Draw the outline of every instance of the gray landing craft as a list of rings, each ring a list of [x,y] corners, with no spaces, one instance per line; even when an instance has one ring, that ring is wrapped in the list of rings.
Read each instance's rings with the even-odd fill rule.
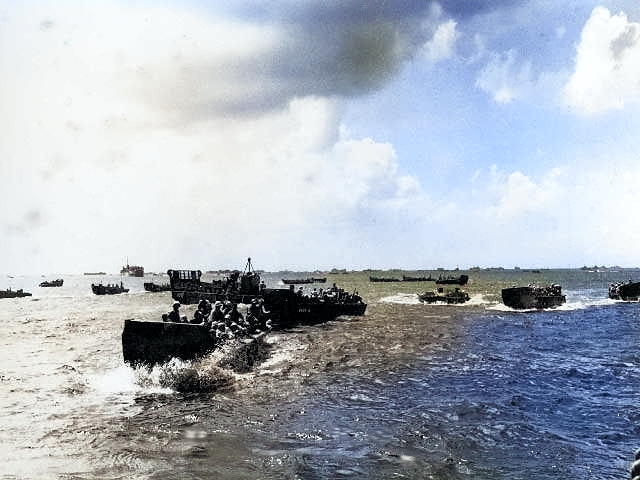
[[[522,287],[515,286],[508,288],[502,289],[502,299],[504,304],[509,307],[516,309],[540,309],[551,308],[559,306],[566,302],[566,297],[562,292],[561,285],[553,284],[547,287],[542,287],[534,285],[530,285]]]

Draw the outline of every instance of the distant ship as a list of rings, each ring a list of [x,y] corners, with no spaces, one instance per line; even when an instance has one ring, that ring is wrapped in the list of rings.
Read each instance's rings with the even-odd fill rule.
[[[440,276],[435,282],[437,284],[457,284],[463,286],[467,284],[469,279],[468,275],[463,274],[456,277],[449,276],[445,277]]]
[[[130,276],[139,277],[143,277],[144,275],[144,267],[135,265],[131,265],[127,264],[121,268],[120,274],[125,275],[125,274]]]
[[[381,277],[369,276],[369,281],[372,282],[398,282],[402,281],[401,279],[393,277]]]
[[[41,287],[61,287],[63,284],[63,279],[55,279],[57,280],[45,281],[42,282],[38,285]]]
[[[402,281],[407,282],[420,282],[433,281],[436,280],[432,278],[430,274],[428,277],[422,276],[411,276],[403,275]]]
[[[23,289],[19,289],[14,291],[9,288],[9,289],[1,291],[0,292],[0,298],[15,298],[19,297],[32,296],[32,294],[27,292],[24,292]]]

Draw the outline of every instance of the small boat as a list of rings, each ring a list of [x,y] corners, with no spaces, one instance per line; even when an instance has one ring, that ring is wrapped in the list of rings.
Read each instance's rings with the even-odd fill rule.
[[[456,277],[450,276],[444,277],[440,276],[435,282],[437,284],[455,284],[463,286],[467,284],[469,279],[468,275],[463,274]]]
[[[370,276],[369,279],[370,282],[398,282],[402,281],[401,279],[393,277],[378,277]]]
[[[640,297],[640,282],[632,282],[630,279],[627,283],[619,282],[611,283],[609,287],[609,298],[617,300],[630,301],[638,301]]]
[[[152,282],[144,282],[143,286],[144,286],[145,291],[154,292],[171,291],[171,284],[168,282],[163,283],[159,284]]]
[[[447,292],[443,294],[442,289],[439,289],[438,293],[432,291],[428,291],[423,294],[419,295],[420,302],[429,303],[433,303],[440,302],[450,304],[461,304],[467,302],[470,298],[467,292],[463,291],[456,287],[455,290]]]
[[[119,284],[111,284],[103,285],[102,283],[98,284],[92,284],[91,287],[94,294],[99,295],[111,295],[116,294],[125,293],[129,292],[129,289],[124,287],[122,282]]]
[[[63,279],[55,279],[57,280],[48,281],[44,281],[39,284],[40,287],[61,287],[63,284]]]
[[[538,309],[553,308],[561,305],[566,302],[566,297],[562,292],[561,286],[557,284],[553,284],[547,287],[542,287],[534,285],[530,285],[522,287],[515,286],[508,288],[502,289],[502,299],[504,304],[509,307],[516,309]]]
[[[84,275],[87,276],[93,276],[106,275],[106,272],[84,272]]]
[[[14,291],[9,288],[9,289],[2,291],[0,291],[0,299],[5,298],[16,298],[21,297],[32,296],[32,294],[27,292],[24,292],[23,289],[18,289]]]
[[[289,285],[304,284],[322,283],[326,283],[326,277],[318,278],[313,277],[309,278],[287,279],[282,279],[283,284]]]

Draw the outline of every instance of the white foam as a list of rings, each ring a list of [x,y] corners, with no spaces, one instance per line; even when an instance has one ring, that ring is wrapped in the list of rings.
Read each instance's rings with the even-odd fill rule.
[[[387,303],[401,304],[410,305],[415,305],[421,303],[417,294],[398,293],[398,294],[393,295],[380,299],[380,302]]]

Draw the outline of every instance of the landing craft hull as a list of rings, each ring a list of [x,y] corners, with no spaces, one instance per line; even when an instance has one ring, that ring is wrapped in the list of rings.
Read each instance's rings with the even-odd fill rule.
[[[323,300],[306,297],[300,297],[290,290],[282,289],[264,289],[263,294],[265,309],[270,312],[273,322],[273,330],[293,327],[297,325],[310,325],[327,322],[341,316],[361,316],[365,313],[367,304],[360,301],[346,302],[331,300]]]
[[[0,291],[0,299],[3,298],[17,298],[29,296],[32,296],[32,293],[26,292],[25,292],[21,289],[15,291],[11,290],[8,290]]]
[[[171,291],[171,287],[169,283],[159,284],[153,283],[155,282],[146,282],[143,284],[145,291],[154,292],[156,292]]]
[[[538,309],[553,308],[561,305],[566,302],[566,296],[560,293],[552,294],[543,292],[540,288],[526,286],[528,287],[514,287],[503,289],[502,294],[503,303],[507,306],[516,309]]]
[[[640,298],[640,282],[631,282],[624,284],[616,284],[614,288],[610,288],[609,293],[609,297],[613,299],[627,301],[638,301]]]
[[[466,275],[461,275],[458,277],[439,278],[434,282],[437,284],[444,284],[453,285],[455,284],[463,286],[467,284],[468,282],[469,277]]]
[[[172,358],[178,358],[184,360],[191,360],[202,356],[214,350],[216,346],[216,338],[209,333],[209,329],[203,325],[184,323],[177,323],[157,321],[139,321],[131,319],[126,319],[122,335],[123,355],[125,363],[132,365],[153,365],[167,362]]]
[[[114,286],[98,284],[99,285],[92,284],[92,292],[97,295],[109,295],[125,293],[129,292],[129,289],[122,286]]]

